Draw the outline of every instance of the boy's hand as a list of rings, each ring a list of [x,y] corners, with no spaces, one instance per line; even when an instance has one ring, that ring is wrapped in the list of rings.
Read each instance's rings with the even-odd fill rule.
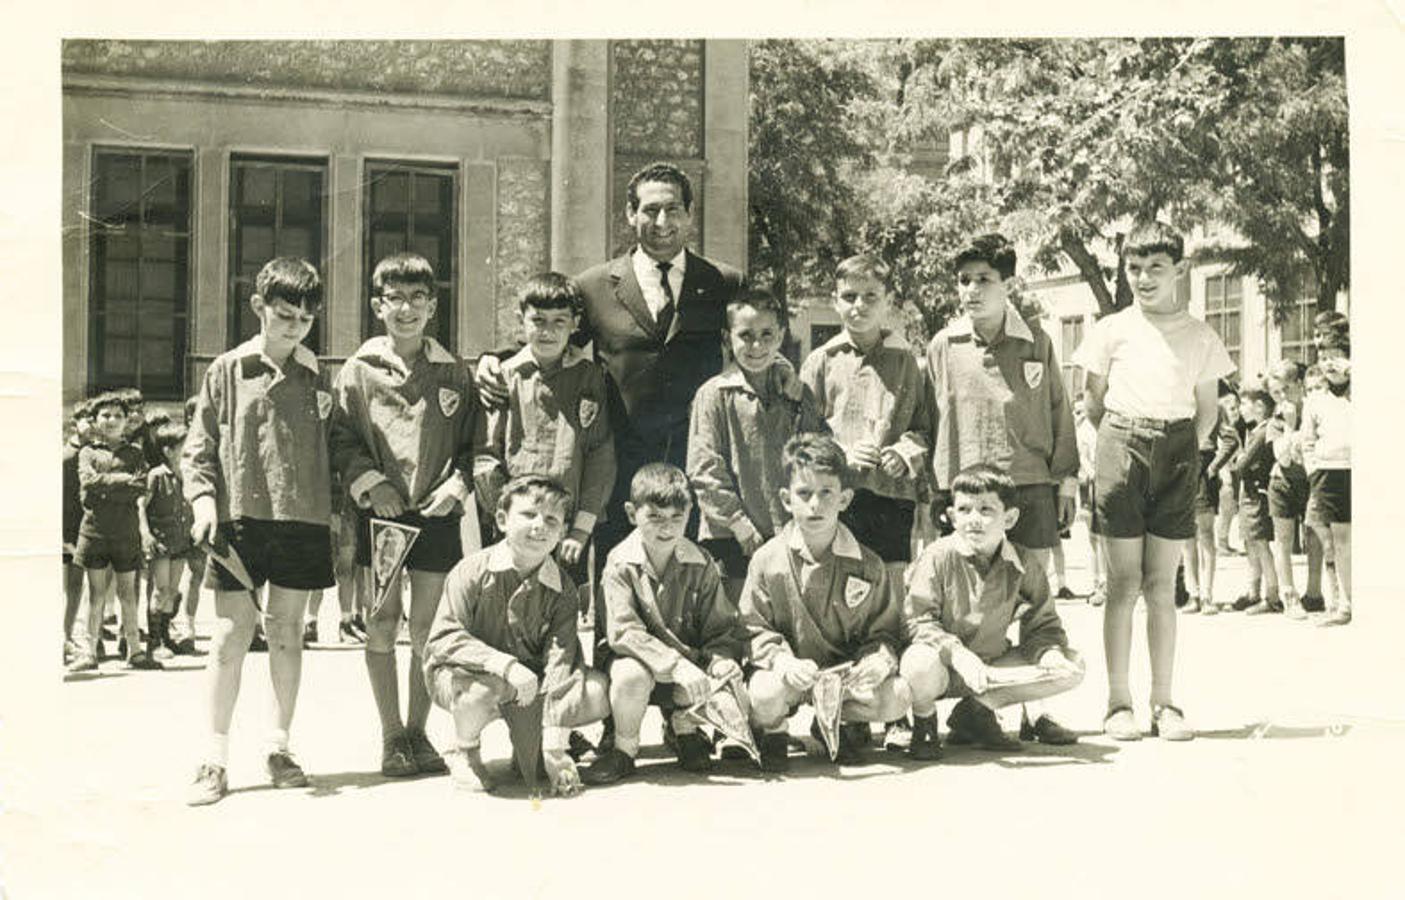
[[[848,455],[848,459],[851,467],[858,470],[866,470],[871,469],[880,464],[880,457],[879,450],[875,442],[871,440],[864,440],[855,444],[851,449]]]
[[[550,750],[543,748],[542,757],[549,781],[556,796],[565,797],[575,796],[581,792],[582,786],[579,774],[574,762],[565,749],[554,749]]]
[[[371,508],[377,516],[384,518],[395,518],[403,514],[405,510],[404,502],[398,490],[388,482],[382,481],[370,488],[366,493],[366,497]]]
[[[141,544],[144,555],[150,556],[154,549],[155,541],[154,537],[150,531],[146,529],[142,529],[141,534]]]
[[[858,661],[849,674],[850,688],[851,692],[862,694],[871,694],[884,679],[891,673],[886,659],[879,653],[870,653]]]
[[[456,476],[444,482],[437,488],[420,504],[419,511],[424,517],[440,517],[452,514],[460,504],[460,500],[456,490]]]
[[[1056,646],[1045,651],[1039,658],[1038,665],[1042,668],[1049,670],[1071,674],[1078,672],[1078,666],[1071,660]]]
[[[893,447],[886,447],[881,450],[880,457],[881,468],[884,473],[895,478],[907,475],[908,471],[907,463]]]
[[[779,668],[784,683],[796,692],[803,693],[810,690],[816,681],[819,669],[818,665],[812,660],[805,660],[789,657]]]
[[[478,390],[480,399],[486,408],[501,408],[505,403],[508,396],[506,381],[502,373],[501,361],[491,354],[486,354],[480,358],[474,373],[475,384]]]
[[[951,666],[962,679],[972,692],[978,694],[986,692],[989,686],[989,678],[986,664],[975,654],[963,646],[953,651],[951,658]]]
[[[734,537],[744,553],[752,555],[764,542],[764,538],[746,516],[740,516],[731,527]]]
[[[687,659],[680,657],[675,664],[672,670],[671,676],[675,686],[684,691],[689,705],[694,705],[706,701],[711,692],[711,684],[706,674],[698,667]]]
[[[581,529],[573,528],[565,539],[560,544],[560,557],[563,563],[574,566],[580,559],[584,551],[585,546],[589,539],[589,534]]]
[[[1061,531],[1070,527],[1076,514],[1075,498],[1071,495],[1061,494],[1057,496],[1057,519],[1058,527]]]
[[[191,530],[192,541],[198,546],[209,546],[213,541],[215,536],[217,523],[217,509],[214,496],[209,494],[196,498],[192,503],[192,512],[193,520]]]
[[[532,671],[520,663],[514,662],[508,668],[505,674],[506,679],[515,692],[514,704],[524,707],[530,705],[534,700],[538,690],[538,679]]]
[[[724,657],[720,657],[713,660],[708,666],[708,674],[711,678],[723,681],[729,681],[741,677],[742,673],[740,665],[732,659]]]

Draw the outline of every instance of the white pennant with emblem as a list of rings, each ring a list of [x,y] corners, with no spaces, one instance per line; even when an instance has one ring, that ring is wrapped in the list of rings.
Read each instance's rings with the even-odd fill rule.
[[[578,411],[581,427],[585,428],[589,428],[595,420],[599,410],[599,403],[593,399],[581,398]]]
[[[460,392],[452,389],[440,387],[438,391],[438,397],[439,405],[443,414],[446,418],[452,417],[459,407],[461,397]]]
[[[1042,382],[1044,371],[1044,363],[1036,361],[1027,361],[1023,363],[1023,369],[1024,377],[1028,387],[1032,390],[1038,389]]]
[[[316,396],[319,419],[326,420],[329,416],[331,412],[333,403],[333,397],[328,391],[316,390]]]
[[[872,592],[872,583],[852,575],[847,578],[844,588],[844,598],[847,607],[851,609],[855,608],[864,602]]]

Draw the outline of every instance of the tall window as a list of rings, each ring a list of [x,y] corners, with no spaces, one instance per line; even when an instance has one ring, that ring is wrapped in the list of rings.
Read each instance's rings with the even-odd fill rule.
[[[1243,297],[1241,277],[1230,275],[1207,276],[1205,300],[1205,320],[1220,337],[1237,368],[1241,365],[1242,336],[1242,317]]]
[[[371,276],[378,261],[391,254],[409,251],[425,257],[433,267],[437,281],[437,303],[435,316],[426,332],[452,351],[455,347],[456,295],[456,194],[457,170],[452,167],[381,161],[367,161],[364,194],[366,233],[364,267],[367,299],[371,294]],[[382,331],[366,303],[363,307],[363,338]]]
[[[1061,329],[1060,360],[1062,377],[1066,394],[1071,401],[1082,389],[1081,369],[1071,363],[1073,355],[1083,340],[1085,329],[1085,319],[1080,316],[1060,319]]]
[[[176,399],[184,396],[190,271],[191,154],[182,152],[99,149],[93,157],[90,293],[90,381],[97,390],[135,386],[151,399]]]
[[[326,278],[325,258],[326,187],[327,167],[325,161],[293,158],[235,157],[231,161],[230,236],[230,293],[233,299],[230,346],[241,343],[259,332],[258,320],[248,302],[255,290],[256,275],[265,263],[276,256],[293,256],[308,260]],[[320,315],[305,342],[314,351],[322,351],[322,320]]]
[[[1316,297],[1309,295],[1315,292],[1315,286],[1309,282],[1307,291],[1288,310],[1281,327],[1281,357],[1286,360],[1295,360],[1308,365],[1316,359],[1313,347],[1313,322],[1318,310]]]

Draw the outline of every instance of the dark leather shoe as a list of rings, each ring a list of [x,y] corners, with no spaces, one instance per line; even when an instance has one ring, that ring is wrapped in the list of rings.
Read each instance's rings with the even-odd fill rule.
[[[1006,735],[1000,727],[998,719],[993,711],[970,698],[960,700],[947,721],[950,732],[949,742],[953,744],[968,744],[984,750],[999,752],[1015,752],[1023,749],[1023,745],[1017,740]]]
[[[635,760],[619,749],[612,748],[601,755],[586,768],[582,774],[582,780],[586,785],[597,786],[615,783],[631,775],[635,770]]]
[[[1077,742],[1078,738],[1076,733],[1066,728],[1047,715],[1041,715],[1031,724],[1027,718],[1022,720],[1020,735],[1021,740],[1029,741],[1033,740],[1043,744],[1052,745],[1069,745]]]

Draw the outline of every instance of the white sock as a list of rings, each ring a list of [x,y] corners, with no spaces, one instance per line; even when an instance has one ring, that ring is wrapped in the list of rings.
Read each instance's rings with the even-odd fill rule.
[[[207,762],[222,767],[227,767],[229,738],[227,734],[212,734],[207,751]]]
[[[275,729],[270,733],[269,740],[269,747],[271,752],[287,752],[289,748],[289,734],[287,730],[283,729]]]

